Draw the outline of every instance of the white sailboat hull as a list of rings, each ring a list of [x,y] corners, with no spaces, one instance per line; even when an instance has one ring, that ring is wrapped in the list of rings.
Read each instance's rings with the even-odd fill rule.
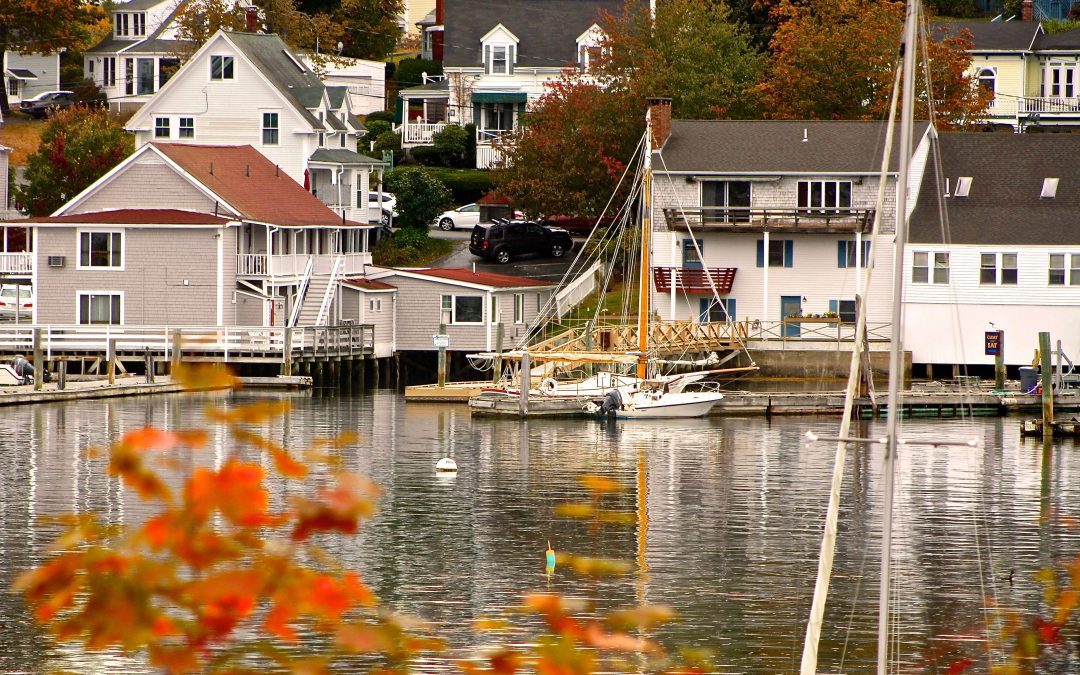
[[[616,418],[635,419],[686,418],[701,417],[710,413],[712,409],[724,396],[718,392],[684,392],[657,394],[637,392],[628,397],[622,408],[614,411]]]

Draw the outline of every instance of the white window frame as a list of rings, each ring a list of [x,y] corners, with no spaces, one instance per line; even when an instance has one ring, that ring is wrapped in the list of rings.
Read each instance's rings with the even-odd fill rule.
[[[1070,256],[1069,279],[1069,285],[1074,286],[1080,285],[1080,254],[1072,253]]]
[[[524,324],[525,293],[519,293],[514,295],[513,314],[513,324]]]
[[[236,62],[234,55],[220,54],[212,54],[209,58],[209,77],[211,82],[218,82],[235,81]],[[215,70],[214,63],[220,58],[221,68],[221,77],[215,77]],[[226,76],[226,65],[228,72],[228,76]]]
[[[1048,286],[1065,286],[1067,281],[1066,276],[1066,253],[1049,253],[1048,272],[1047,280]],[[1060,280],[1055,280],[1055,272],[1060,273]],[[1059,266],[1054,264],[1060,262]]]
[[[281,116],[279,111],[260,111],[260,124],[261,134],[260,136],[261,144],[265,146],[276,146],[280,145],[280,124]],[[274,124],[272,127],[267,125],[267,115],[274,115]],[[273,131],[273,141],[267,143],[266,136],[268,131]]]
[[[459,325],[478,326],[484,324],[484,296],[472,294],[465,295],[449,294],[441,294],[441,322],[447,325]],[[458,321],[458,315],[459,311],[458,304],[459,299],[474,299],[480,301],[480,317],[478,321]],[[447,301],[449,298],[449,308]]]
[[[996,89],[997,71],[995,67],[983,67],[979,69],[976,77],[979,87],[989,91],[991,94],[996,96]]]
[[[76,312],[76,324],[81,325],[125,325],[125,292],[114,290],[96,290],[90,291],[84,290],[76,291],[76,302],[75,306]],[[102,297],[100,296],[119,297],[119,310],[120,314],[118,323],[98,324],[93,324],[89,322],[84,323],[82,320],[82,297],[90,297],[92,303],[92,297]]]
[[[368,302],[368,310],[372,312],[382,312],[382,298],[371,298]]]
[[[178,121],[177,138],[195,139],[195,117],[179,117]],[[185,120],[190,122],[190,126],[185,127],[184,124]],[[185,135],[184,132],[190,130],[190,135]]]
[[[77,270],[98,271],[122,271],[125,269],[126,255],[126,232],[122,229],[78,229],[76,232],[76,250]],[[89,264],[85,266],[82,262],[83,258],[83,234],[91,235],[96,234],[107,234],[111,235],[118,234],[120,238],[120,262],[119,266],[112,265],[102,266]],[[112,257],[110,247],[110,261]]]
[[[797,211],[804,212],[825,214],[843,212],[852,208],[853,197],[852,193],[853,181],[837,179],[818,179],[816,180],[799,180],[797,186],[796,203]],[[827,199],[827,186],[832,186],[833,191],[832,200]],[[846,186],[847,198],[845,203],[842,192],[842,186]],[[802,201],[805,191],[805,203]]]
[[[154,117],[154,139],[167,139],[171,138],[171,121],[169,117]]]
[[[948,285],[950,281],[950,255],[948,251],[914,251],[912,262],[912,284],[929,284]],[[922,273],[918,274],[921,269]]]

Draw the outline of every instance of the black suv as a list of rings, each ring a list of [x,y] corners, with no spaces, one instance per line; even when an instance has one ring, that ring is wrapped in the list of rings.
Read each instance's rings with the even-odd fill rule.
[[[474,227],[470,241],[469,249],[472,254],[501,263],[508,263],[511,259],[520,255],[535,254],[559,258],[572,250],[573,244],[570,234],[564,229],[549,227],[533,221],[497,219],[493,222],[479,224]]]

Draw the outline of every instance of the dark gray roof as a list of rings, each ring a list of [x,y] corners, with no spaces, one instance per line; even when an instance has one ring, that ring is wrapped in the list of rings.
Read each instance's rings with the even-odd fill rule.
[[[1054,34],[1048,34],[1040,37],[1038,41],[1038,50],[1080,50],[1080,28],[1076,28],[1065,32]]]
[[[1011,21],[1007,22],[934,22],[934,36],[948,35],[953,36],[968,30],[974,43],[974,52],[990,51],[994,52],[1003,51],[1013,52],[1033,50],[1037,38],[1044,33],[1041,24],[1034,22]]]
[[[18,68],[8,68],[6,72],[12,77],[20,79],[37,79],[37,75],[32,71],[28,69]]]
[[[191,41],[162,39],[153,38],[142,41],[124,52],[127,54],[134,54],[138,53],[153,54],[175,54],[179,55],[181,52],[190,53],[196,45]]]
[[[436,13],[435,9],[433,9],[425,15],[420,21],[417,21],[415,25],[419,27],[425,27],[437,25],[436,22]]]
[[[329,101],[331,107],[336,109],[341,107],[348,92],[348,86],[327,86],[326,89]]]
[[[884,145],[886,124],[874,121],[731,121],[673,120],[672,132],[654,164],[655,171],[706,172],[733,174],[877,174],[880,170],[880,160]],[[926,133],[927,123],[916,124],[915,144]],[[898,155],[895,148],[890,163],[890,170],[897,170]]]
[[[226,35],[260,72],[278,89],[293,102],[297,110],[307,119],[313,128],[319,129],[325,126],[307,109],[319,107],[326,87],[316,74],[303,64],[298,56],[289,57],[285,52],[292,53],[288,46],[275,34],[263,34],[236,32],[230,32]]]
[[[162,4],[165,0],[129,0],[126,2],[118,2],[112,6],[112,10],[121,12],[140,11],[150,9]]]
[[[135,45],[138,41],[127,39],[119,39],[112,37],[111,32],[110,35],[91,48],[84,53],[114,53]]]
[[[519,38],[516,67],[562,67],[577,60],[575,39],[595,23],[600,23],[600,11],[605,10],[614,15],[621,13],[624,5],[623,0],[446,0],[444,19],[444,65],[454,67],[482,65],[481,38],[500,23]]]
[[[431,96],[433,97],[442,95],[449,96],[449,81],[445,79],[434,82],[431,82],[399,90],[399,96],[406,94],[411,98],[419,98]]]
[[[972,177],[969,196],[945,198],[952,242],[960,244],[1013,245],[1076,245],[1080,238],[1080,134],[951,132],[941,134],[940,143],[943,173],[953,191],[958,177]],[[915,210],[911,217],[908,240],[913,243],[936,244],[942,241],[938,204],[939,188],[932,157],[927,166]],[[1060,180],[1054,200],[1039,198],[1046,177],[1056,177]]]
[[[382,165],[381,161],[358,153],[351,150],[338,148],[318,148],[308,160],[312,162],[320,162],[337,164],[360,165]]]

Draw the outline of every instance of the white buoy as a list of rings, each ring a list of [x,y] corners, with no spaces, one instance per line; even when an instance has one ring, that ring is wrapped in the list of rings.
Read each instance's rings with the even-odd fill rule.
[[[436,472],[441,473],[457,473],[457,466],[455,461],[452,458],[446,457],[437,462],[436,467]]]

